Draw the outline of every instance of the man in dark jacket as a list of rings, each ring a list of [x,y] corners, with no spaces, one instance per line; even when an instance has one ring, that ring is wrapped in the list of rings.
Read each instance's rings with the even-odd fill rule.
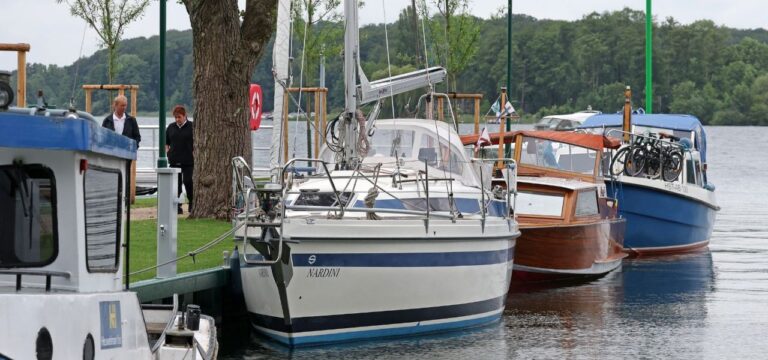
[[[187,119],[185,107],[178,105],[173,108],[173,115],[176,121],[170,124],[166,130],[166,149],[168,156],[170,166],[182,169],[178,179],[178,196],[182,191],[182,182],[186,191],[189,206],[188,209],[192,213],[193,205],[193,169],[194,165],[193,148],[194,123]],[[182,214],[183,211],[180,203],[178,209],[178,214]]]
[[[141,138],[138,124],[135,117],[129,115],[125,112],[127,107],[127,98],[123,95],[119,95],[114,100],[114,112],[106,117],[103,121],[102,126],[132,139],[135,140],[138,148]]]

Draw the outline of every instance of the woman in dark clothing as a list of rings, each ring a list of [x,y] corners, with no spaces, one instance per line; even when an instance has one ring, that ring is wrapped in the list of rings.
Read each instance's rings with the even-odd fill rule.
[[[176,121],[169,125],[166,130],[166,149],[171,167],[180,168],[181,172],[178,179],[178,196],[182,191],[182,182],[186,191],[189,207],[189,213],[193,208],[193,169],[194,165],[193,150],[193,144],[194,124],[187,119],[185,107],[178,105],[173,108],[173,115]],[[180,203],[177,210],[179,214],[184,213]]]

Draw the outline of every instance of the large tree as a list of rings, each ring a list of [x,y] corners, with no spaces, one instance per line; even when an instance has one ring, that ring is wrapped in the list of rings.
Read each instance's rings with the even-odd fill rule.
[[[72,15],[82,18],[92,28],[96,31],[102,42],[102,46],[106,48],[108,52],[108,68],[107,72],[109,83],[112,83],[118,71],[118,56],[117,54],[119,43],[127,25],[135,20],[139,19],[148,5],[150,0],[56,0],[60,3],[65,1],[70,7],[70,11]]]
[[[194,185],[195,191],[193,217],[213,217],[226,220],[230,215],[231,183],[231,158],[239,156],[249,159],[252,152],[248,122],[248,84],[257,63],[264,52],[274,28],[277,0],[246,0],[244,12],[239,8],[237,0],[183,0],[190,18],[193,34],[194,77],[193,82],[195,105],[195,146]]]

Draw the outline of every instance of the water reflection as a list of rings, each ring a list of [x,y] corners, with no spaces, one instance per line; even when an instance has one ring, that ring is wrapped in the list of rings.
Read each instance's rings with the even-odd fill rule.
[[[361,342],[291,350],[275,342],[252,335],[250,347],[222,355],[220,359],[341,359],[405,359],[409,358],[460,359],[509,359],[506,343],[507,339],[504,327],[499,323],[461,332],[453,332],[408,338]]]
[[[509,337],[519,334],[515,346],[544,358],[568,358],[617,356],[628,357],[662,357],[694,356],[700,347],[690,343],[703,340],[707,319],[707,297],[714,289],[714,275],[711,252],[705,252],[671,257],[625,260],[621,271],[614,272],[601,279],[586,283],[556,287],[518,290],[508,298],[506,319]]]

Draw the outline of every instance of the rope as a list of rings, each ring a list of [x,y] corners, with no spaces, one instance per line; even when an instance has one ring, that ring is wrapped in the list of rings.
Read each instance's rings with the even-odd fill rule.
[[[371,209],[375,207],[375,201],[379,194],[377,187],[378,187],[377,183],[380,171],[382,165],[383,164],[379,163],[374,170],[374,177],[373,186],[369,189],[367,194],[364,200],[365,206]],[[365,217],[369,220],[378,220],[381,218],[373,212],[368,212]]]
[[[386,10],[386,5],[385,0],[382,0],[382,8],[384,19],[385,40],[387,59],[387,66],[389,78],[390,96],[391,109],[393,118],[396,118],[393,91],[391,78],[392,78],[391,66],[390,57],[390,53],[388,39],[387,21]],[[414,9],[414,16],[415,14],[415,7]]]
[[[187,254],[165,262],[152,266],[129,273],[129,276],[132,276],[156,269],[160,267],[174,263],[184,259],[190,257],[194,260],[195,256],[203,252],[208,250],[225,239],[226,239],[236,231],[243,227],[247,221],[244,221],[243,223],[229,230],[221,235],[215,239],[194,250],[187,253]],[[114,278],[117,280],[122,278],[122,276]]]
[[[70,98],[70,106],[74,108],[74,98],[77,81],[77,79],[79,72],[80,61],[82,57],[84,41],[86,32],[87,30],[87,22],[84,27],[78,59],[78,61],[76,61],[76,67],[74,75],[73,82],[72,90]]]

